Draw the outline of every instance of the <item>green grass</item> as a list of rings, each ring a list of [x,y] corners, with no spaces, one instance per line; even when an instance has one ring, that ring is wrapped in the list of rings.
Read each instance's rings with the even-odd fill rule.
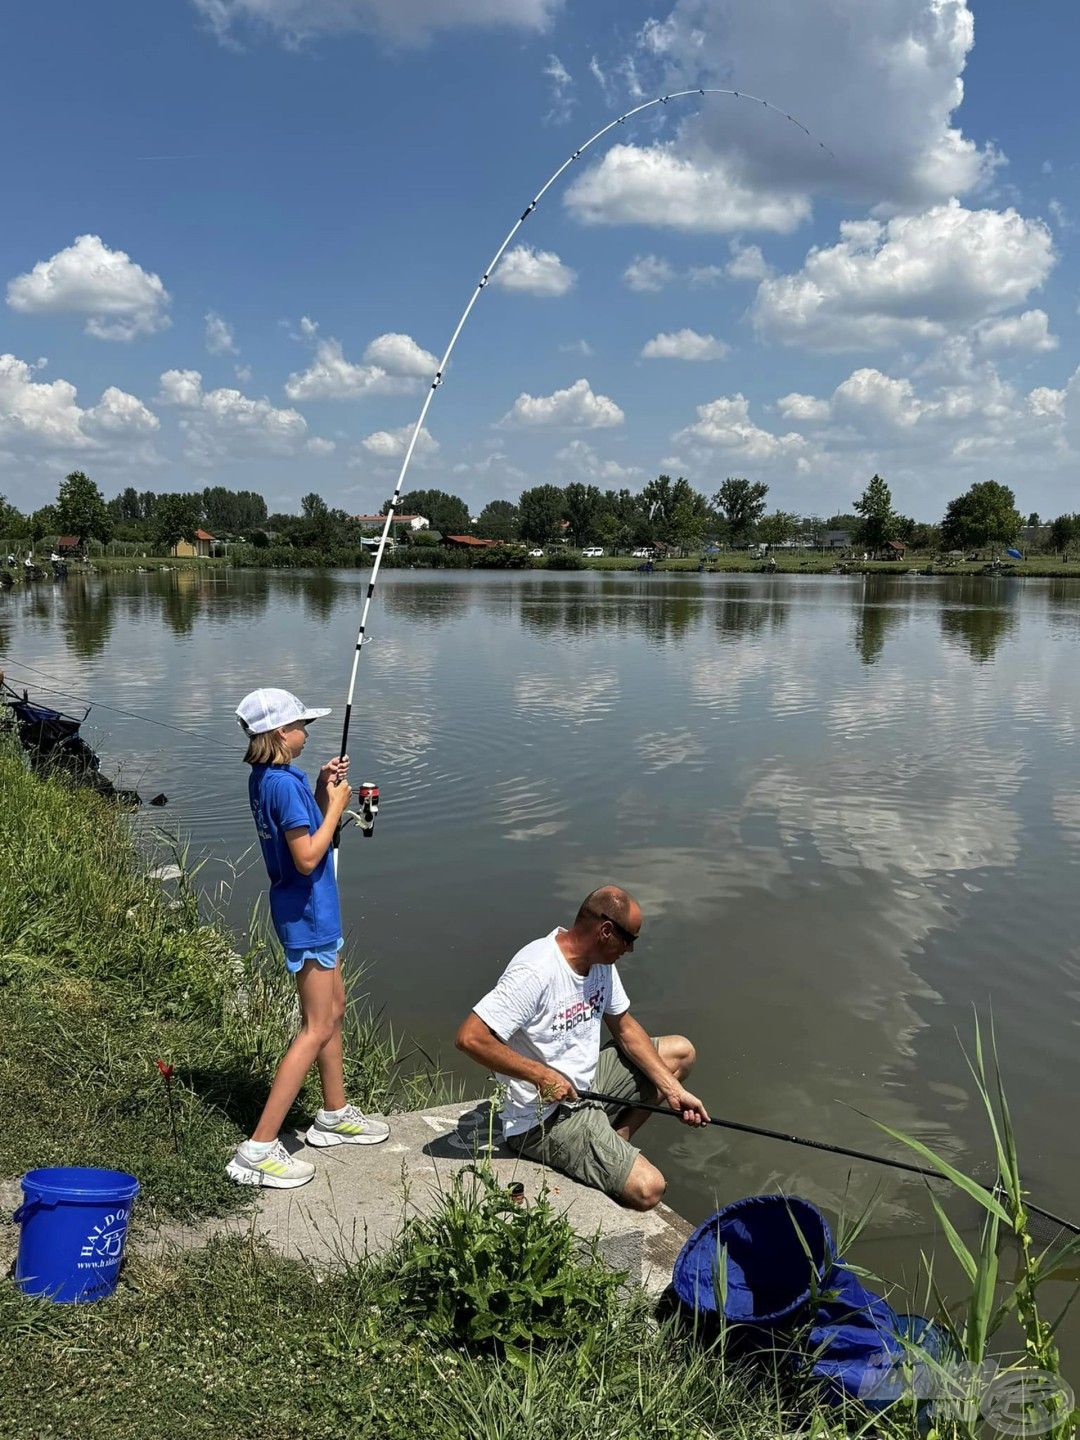
[[[157,1440],[182,1434],[189,1440],[211,1440],[251,1433],[277,1440],[416,1440],[419,1436],[453,1440],[643,1440],[647,1437],[771,1437],[795,1428],[795,1416],[777,1396],[751,1389],[743,1376],[653,1322],[641,1304],[621,1304],[606,1321],[536,1353],[529,1365],[509,1365],[497,1355],[438,1343],[401,1312],[393,1264],[367,1263],[329,1277],[233,1238],[164,1262],[130,1262],[119,1292],[110,1302],[80,1307],[28,1306],[12,1288],[0,1287],[0,1339],[9,1379],[2,1387],[3,1411],[17,1427],[0,1434],[78,1436],[80,1440]]]
[[[139,1217],[193,1220],[246,1205],[250,1197],[222,1173],[230,1148],[253,1127],[276,1066],[297,1026],[295,986],[259,925],[240,943],[219,926],[188,877],[170,894],[147,873],[151,859],[139,853],[125,818],[95,795],[32,775],[6,735],[0,744],[0,989],[5,1019],[4,1045],[0,1048],[0,1096],[11,1122],[0,1127],[0,1177],[14,1178],[31,1167],[54,1164],[97,1164],[132,1171],[142,1182]],[[385,1111],[446,1097],[440,1079],[424,1056],[415,1055],[358,1002],[347,1017],[346,1077],[351,1097],[367,1109]],[[173,1144],[165,1085],[157,1060],[173,1066],[180,1152]],[[293,1113],[298,1121],[318,1104],[316,1079],[311,1078]]]

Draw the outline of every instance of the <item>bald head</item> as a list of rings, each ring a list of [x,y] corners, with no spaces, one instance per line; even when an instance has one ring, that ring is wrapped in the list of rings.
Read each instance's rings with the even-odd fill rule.
[[[631,922],[640,909],[630,894],[617,886],[608,885],[596,889],[589,894],[581,904],[576,919],[576,923],[606,915],[621,925],[637,929],[636,925],[631,926]]]

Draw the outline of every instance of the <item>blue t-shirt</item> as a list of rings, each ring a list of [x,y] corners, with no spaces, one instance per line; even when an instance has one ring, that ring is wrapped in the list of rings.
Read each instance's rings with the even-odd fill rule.
[[[249,781],[249,798],[270,882],[270,910],[277,935],[285,948],[333,946],[342,934],[339,902],[332,858],[331,846],[310,875],[303,875],[294,865],[285,832],[302,827],[313,835],[324,821],[305,773],[294,766],[253,765]]]

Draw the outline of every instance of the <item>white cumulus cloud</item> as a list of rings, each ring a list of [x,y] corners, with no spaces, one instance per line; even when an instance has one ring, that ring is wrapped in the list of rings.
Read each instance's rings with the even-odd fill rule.
[[[0,355],[0,445],[13,454],[31,456],[41,452],[66,453],[76,459],[84,452],[122,462],[125,458],[155,460],[145,449],[133,449],[132,442],[147,437],[159,428],[158,418],[134,396],[114,386],[107,387],[97,404],[85,409],[78,404],[76,386],[63,379],[45,381],[35,378],[45,362],[32,365],[9,353]]]
[[[409,335],[396,332],[387,332],[373,339],[366,347],[363,358],[368,364],[381,367],[391,376],[431,380],[436,372],[438,360],[432,353],[425,350]]]
[[[781,457],[798,458],[805,451],[807,443],[804,437],[795,432],[777,435],[765,430],[752,421],[749,414],[749,402],[740,392],[696,407],[697,421],[672,437],[678,442],[725,452],[730,456],[748,461],[768,461]]]
[[[1044,310],[1032,309],[1019,315],[1003,317],[981,323],[976,329],[975,338],[980,348],[986,351],[1019,351],[1037,353],[1055,350],[1059,344],[1058,337],[1050,333],[1048,316]]]
[[[525,427],[608,428],[622,424],[625,419],[624,413],[610,397],[594,393],[587,379],[581,378],[568,387],[547,396],[537,396],[521,393],[502,423],[510,423]]]
[[[171,324],[167,312],[171,300],[159,276],[143,269],[123,251],[109,249],[98,235],[86,234],[77,237],[72,245],[37,263],[30,272],[14,277],[7,285],[7,304],[22,314],[72,314],[86,316],[85,331],[99,339],[126,341],[161,330]]]
[[[393,430],[382,430],[371,433],[362,440],[362,446],[369,455],[381,461],[399,461],[403,458],[414,428],[411,423]],[[414,458],[418,463],[438,453],[439,444],[424,426],[419,433],[414,451]]]
[[[685,328],[676,332],[658,334],[646,343],[641,352],[642,357],[648,359],[671,359],[687,361],[709,361],[723,359],[730,351],[730,345],[710,334],[701,334],[689,328]]]
[[[225,387],[207,391],[203,389],[201,373],[193,370],[170,370],[161,374],[159,400],[183,411],[180,426],[185,438],[185,456],[196,463],[206,465],[217,461],[269,454],[287,455],[296,453],[308,439],[308,423],[296,409],[276,407],[268,398],[252,398],[233,388]]]
[[[675,279],[675,271],[667,260],[652,254],[638,255],[627,265],[622,276],[623,282],[632,290],[640,293],[659,292]]]
[[[800,272],[766,278],[759,287],[753,309],[755,325],[762,335],[817,350],[853,349],[941,338],[958,326],[970,326],[1024,301],[1048,276],[1055,260],[1050,232],[1041,221],[1025,219],[1013,209],[971,211],[954,200],[915,215],[894,218],[886,223],[869,220],[843,222],[839,244],[810,251]]]
[[[576,272],[564,263],[556,253],[540,250],[524,245],[519,245],[506,252],[492,276],[492,283],[508,290],[542,296],[563,296],[572,289],[576,281]]]
[[[612,150],[578,181],[566,201],[582,219],[618,221],[634,220],[692,230],[735,228],[733,218],[744,213],[747,229],[785,230],[808,212],[811,195],[824,192],[895,210],[919,209],[970,191],[989,177],[1002,159],[992,145],[977,145],[956,126],[953,117],[963,98],[963,73],[974,39],[974,20],[966,0],[822,0],[812,5],[803,0],[724,0],[677,0],[665,19],[648,21],[639,38],[640,51],[659,72],[665,90],[733,85],[735,77],[753,77],[753,90],[810,128],[811,140],[783,117],[747,99],[719,96],[681,101],[665,112],[665,120],[681,114],[674,138]]]
[[[769,267],[759,246],[755,244],[746,244],[734,238],[730,243],[731,257],[724,269],[724,273],[730,279],[738,281],[760,281],[769,274]]]
[[[760,229],[788,234],[810,215],[810,201],[803,195],[758,190],[741,182],[737,169],[725,157],[716,156],[703,163],[679,154],[673,141],[650,146],[618,145],[611,148],[597,165],[583,174],[567,190],[564,201],[575,217],[587,224],[632,224],[663,225],[687,232],[716,233]]]
[[[290,373],[285,386],[285,395],[292,401],[320,399],[351,399],[370,394],[395,394],[408,393],[415,389],[418,380],[433,377],[438,363],[435,357],[424,350],[408,334],[388,333],[375,338],[367,345],[362,363],[350,361],[344,355],[341,342],[332,337],[318,338],[316,323],[305,317],[301,321],[302,336],[315,342],[314,358],[306,371]]]
[[[232,326],[221,316],[212,310],[204,315],[206,350],[213,355],[239,355]]]
[[[628,486],[640,481],[644,474],[643,470],[636,466],[626,466],[611,458],[603,459],[595,449],[583,440],[575,439],[556,453],[555,459],[568,473],[571,478],[605,487]]]
[[[828,401],[800,392],[793,392],[779,398],[776,402],[776,408],[784,420],[800,422],[826,420],[831,412]]]

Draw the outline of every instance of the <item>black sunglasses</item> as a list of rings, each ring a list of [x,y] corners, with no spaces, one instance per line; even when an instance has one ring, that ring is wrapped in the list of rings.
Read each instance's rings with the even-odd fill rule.
[[[632,947],[639,937],[639,933],[632,932],[606,913],[597,911],[590,911],[594,916],[602,921],[606,921],[613,929],[626,946]]]

